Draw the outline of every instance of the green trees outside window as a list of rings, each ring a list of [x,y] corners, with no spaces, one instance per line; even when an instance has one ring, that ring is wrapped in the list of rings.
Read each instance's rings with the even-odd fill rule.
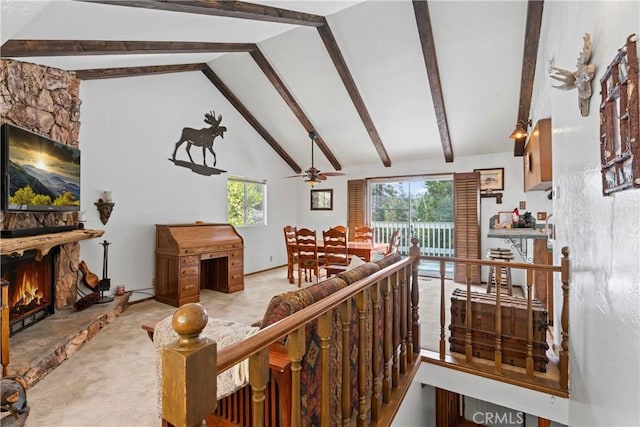
[[[240,178],[230,177],[227,182],[228,218],[228,222],[235,226],[266,225],[266,181],[252,180],[244,178]]]

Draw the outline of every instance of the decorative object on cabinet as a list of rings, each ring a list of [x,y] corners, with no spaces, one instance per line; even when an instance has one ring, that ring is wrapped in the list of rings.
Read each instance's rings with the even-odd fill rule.
[[[174,152],[169,160],[173,162],[176,166],[186,167],[199,174],[207,176],[216,174],[220,174],[226,171],[215,168],[217,161],[216,153],[213,149],[214,141],[219,136],[224,139],[224,132],[228,129],[224,126],[219,126],[222,119],[221,114],[215,115],[215,110],[205,114],[204,122],[210,125],[208,128],[195,129],[187,127],[183,128],[180,138],[175,144]],[[190,151],[192,146],[202,147],[202,165],[196,164],[191,156]],[[186,152],[191,162],[189,162],[175,159],[179,147],[186,142]],[[207,149],[213,156],[213,167],[209,167],[206,163],[206,157]]]
[[[552,187],[552,158],[551,135],[551,118],[539,120],[536,124],[525,147],[525,152],[523,157],[524,191],[541,190],[546,191]]]
[[[498,214],[498,221],[495,227],[496,228],[509,228],[514,225],[513,224],[513,215],[514,217],[513,211],[499,211]]]
[[[600,80],[601,88],[600,121],[600,143],[603,196],[631,188],[640,188],[640,126],[639,122],[638,73],[637,38],[635,34],[631,34],[627,39],[625,44],[618,52]]]
[[[98,201],[94,203],[97,207],[100,217],[100,219],[103,225],[106,225],[109,220],[115,204],[112,199],[112,191],[103,191],[103,198],[98,199]]]
[[[589,101],[592,94],[591,81],[595,74],[595,65],[588,63],[591,55],[591,41],[589,33],[585,33],[583,37],[583,48],[577,60],[577,69],[573,72],[555,67],[551,67],[552,72],[550,77],[563,83],[552,87],[564,90],[578,89],[578,104],[581,115],[585,117],[589,115]]]
[[[310,190],[311,202],[310,206],[311,210],[333,210],[333,189],[324,189],[322,190]]]

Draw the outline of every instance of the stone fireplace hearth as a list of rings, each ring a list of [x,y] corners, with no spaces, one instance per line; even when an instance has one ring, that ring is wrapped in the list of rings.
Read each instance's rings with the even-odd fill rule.
[[[45,262],[42,258],[51,257],[49,261],[53,266],[53,298],[52,311],[42,321],[30,323],[28,327],[19,331],[10,337],[2,335],[2,357],[3,375],[18,375],[23,377],[28,387],[32,386],[48,373],[76,352],[84,343],[92,338],[103,327],[119,316],[127,308],[130,293],[115,297],[113,302],[102,304],[95,304],[81,311],[73,312],[73,304],[77,299],[78,265],[79,249],[78,241],[103,236],[104,230],[74,230],[72,231],[24,237],[0,239],[0,253],[3,257],[3,263],[8,260],[18,260],[27,255],[34,258],[33,263]],[[3,332],[5,319],[9,320],[7,304],[6,315],[3,301]],[[3,293],[9,294],[7,282],[3,287]],[[5,354],[5,344],[9,351]]]

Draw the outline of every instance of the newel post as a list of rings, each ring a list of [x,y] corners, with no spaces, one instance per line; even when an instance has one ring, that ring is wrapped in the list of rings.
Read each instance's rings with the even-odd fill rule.
[[[162,354],[162,417],[167,421],[177,427],[192,427],[201,425],[204,418],[215,410],[217,398],[216,393],[217,373],[215,368],[217,364],[217,344],[200,335],[207,323],[208,317],[206,310],[198,303],[190,303],[182,306],[173,314],[172,327],[180,337],[164,348]]]
[[[413,261],[412,266],[411,295],[411,303],[412,323],[411,327],[413,342],[413,353],[419,353],[421,347],[420,336],[419,307],[419,293],[418,270],[420,262],[420,248],[418,244],[419,241],[417,237],[411,237],[411,246],[409,250],[409,254]]]

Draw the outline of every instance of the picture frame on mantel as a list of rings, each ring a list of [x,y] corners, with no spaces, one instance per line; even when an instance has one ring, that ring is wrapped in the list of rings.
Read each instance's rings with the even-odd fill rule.
[[[480,173],[480,191],[483,193],[491,193],[497,191],[504,191],[504,168],[491,168],[489,169],[474,169],[474,173],[476,171]]]
[[[310,190],[310,200],[311,204],[310,206],[311,210],[333,210],[333,189],[317,189],[313,190]]]

